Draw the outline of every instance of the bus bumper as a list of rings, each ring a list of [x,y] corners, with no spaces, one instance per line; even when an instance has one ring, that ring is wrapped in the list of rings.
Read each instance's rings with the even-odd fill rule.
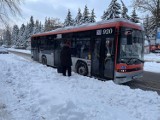
[[[139,79],[139,78],[143,77],[143,70],[139,70],[141,71],[137,71],[129,73],[123,73],[115,72],[115,77],[114,82],[117,84],[125,83],[131,81],[135,79]]]

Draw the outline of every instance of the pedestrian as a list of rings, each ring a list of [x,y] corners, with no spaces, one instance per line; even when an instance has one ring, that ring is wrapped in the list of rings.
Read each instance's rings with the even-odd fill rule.
[[[70,42],[68,41],[67,40],[64,44],[64,45],[61,51],[60,58],[62,68],[62,72],[64,76],[66,76],[66,72],[68,72],[68,76],[71,76],[71,68],[72,64],[71,55]]]

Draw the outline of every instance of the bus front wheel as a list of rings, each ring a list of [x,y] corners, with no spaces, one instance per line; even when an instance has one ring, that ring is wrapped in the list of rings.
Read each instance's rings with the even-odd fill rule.
[[[88,74],[88,69],[86,63],[82,62],[78,62],[77,65],[76,69],[78,74],[85,76],[89,75]]]

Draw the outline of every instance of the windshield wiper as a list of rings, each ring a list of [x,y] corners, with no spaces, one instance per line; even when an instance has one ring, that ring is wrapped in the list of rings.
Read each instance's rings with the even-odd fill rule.
[[[126,63],[127,65],[127,63],[126,59],[120,59],[121,64],[122,63]]]
[[[136,60],[133,62],[137,62],[137,60],[141,62],[142,63],[144,63],[144,61],[138,58],[129,58],[128,62],[126,63],[129,64],[130,64],[131,60],[135,60],[134,59]]]

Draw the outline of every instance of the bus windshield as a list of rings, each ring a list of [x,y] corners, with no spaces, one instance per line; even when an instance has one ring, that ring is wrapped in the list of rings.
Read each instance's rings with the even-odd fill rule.
[[[141,62],[143,61],[143,44],[144,40],[143,40],[144,38],[143,31],[138,30],[134,29],[132,29],[123,27],[121,28],[120,41],[120,46],[119,61],[122,62],[128,63],[131,59],[134,59],[134,61],[137,60],[135,61],[139,60],[137,61]]]

